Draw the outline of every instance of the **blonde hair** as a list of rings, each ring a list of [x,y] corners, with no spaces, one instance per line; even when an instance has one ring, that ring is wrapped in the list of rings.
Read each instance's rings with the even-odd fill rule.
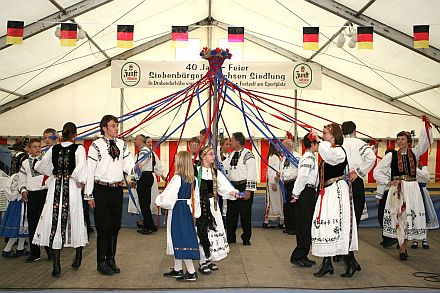
[[[182,151],[178,152],[175,158],[175,167],[176,169],[175,174],[180,176],[184,178],[186,182],[191,183],[193,183],[194,177],[195,179],[194,172],[194,167],[193,169],[191,154],[186,151]]]
[[[214,149],[210,146],[205,146],[201,148],[199,156],[200,158],[200,163],[201,161],[206,154],[210,151]]]

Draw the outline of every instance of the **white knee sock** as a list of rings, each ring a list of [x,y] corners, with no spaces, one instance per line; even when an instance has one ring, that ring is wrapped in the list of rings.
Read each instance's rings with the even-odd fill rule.
[[[191,274],[193,274],[195,271],[194,264],[193,266],[193,261],[190,259],[186,259],[184,260],[183,260],[187,269],[187,272]]]
[[[17,239],[18,238],[9,238],[8,242],[5,248],[4,249],[5,252],[7,252],[11,251],[12,247]]]
[[[175,271],[179,271],[182,270],[182,260],[178,259],[174,259],[174,269]]]
[[[24,248],[24,246],[26,238],[19,238],[18,243],[17,250],[23,250]]]

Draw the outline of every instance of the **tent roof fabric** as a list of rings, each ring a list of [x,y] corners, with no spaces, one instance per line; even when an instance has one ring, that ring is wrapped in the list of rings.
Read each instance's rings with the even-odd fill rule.
[[[20,46],[15,45],[0,49],[0,107],[16,99],[21,95],[26,95],[54,82],[113,57],[125,51],[116,47],[116,24],[135,24],[134,35],[135,47],[170,33],[172,25],[190,25],[209,17],[229,25],[245,27],[245,31],[288,51],[308,60],[315,52],[302,50],[302,26],[320,26],[320,47],[348,21],[307,1],[299,0],[277,0],[259,1],[258,5],[249,0],[171,0],[167,1],[123,0],[109,0],[104,4],[75,17],[74,21],[80,25],[94,43],[87,38],[79,40],[77,46],[73,48],[59,46],[59,39],[55,36],[56,26],[35,35],[24,40],[24,44]],[[438,118],[440,114],[440,91],[439,87],[440,63],[435,61],[375,33],[373,50],[362,50],[348,48],[348,39],[343,49],[336,46],[336,39],[311,60],[391,97],[400,97],[400,101]],[[440,48],[440,25],[438,21],[439,1],[420,0],[410,1],[391,0],[387,1],[347,0],[336,1],[354,11],[359,11],[364,5],[369,5],[363,14],[391,27],[412,37],[412,29],[414,24],[430,24],[430,46]],[[25,20],[25,26],[58,12],[60,7],[66,9],[74,5],[91,5],[98,0],[30,0],[24,1],[2,0],[0,4],[0,36],[6,35],[6,20]]]

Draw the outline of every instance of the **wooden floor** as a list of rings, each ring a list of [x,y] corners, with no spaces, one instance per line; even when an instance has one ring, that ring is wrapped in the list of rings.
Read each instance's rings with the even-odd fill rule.
[[[336,274],[318,279],[311,274],[319,268],[296,268],[289,263],[290,254],[296,243],[295,236],[290,236],[277,229],[269,229],[253,228],[252,246],[244,246],[240,243],[232,244],[229,256],[218,264],[221,269],[208,276],[200,276],[196,283],[181,283],[161,275],[173,265],[173,259],[165,254],[165,229],[161,228],[156,234],[147,236],[139,234],[133,229],[122,229],[119,238],[117,260],[122,272],[111,277],[100,275],[96,270],[96,236],[92,236],[89,245],[85,250],[83,264],[79,271],[75,271],[69,267],[75,253],[73,249],[64,249],[61,254],[62,274],[59,279],[50,277],[52,266],[42,250],[43,257],[40,261],[28,264],[24,262],[24,257],[13,259],[0,258],[0,289],[86,289],[111,290],[136,289],[141,290],[164,289],[257,288],[349,289],[372,288],[440,289],[440,283],[426,281],[412,275],[418,271],[440,273],[440,231],[429,231],[430,250],[408,249],[409,259],[405,262],[399,261],[397,249],[384,249],[379,246],[381,231],[377,228],[364,228],[359,231],[360,251],[356,254],[363,270],[348,279],[338,276],[345,270],[342,263],[334,264]],[[320,259],[312,257],[319,265]]]

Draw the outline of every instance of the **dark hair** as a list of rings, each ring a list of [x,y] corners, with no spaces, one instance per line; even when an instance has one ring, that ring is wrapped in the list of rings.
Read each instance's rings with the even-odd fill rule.
[[[310,141],[309,137],[309,133],[305,135],[303,139],[303,142],[306,149],[308,149],[312,146],[312,142],[314,144],[317,144],[317,141],[316,140]]]
[[[197,142],[195,143],[200,144],[200,141],[198,137],[193,137],[189,140],[189,144],[194,143],[192,142]]]
[[[38,138],[32,138],[30,139],[29,140],[27,146],[30,147],[33,143],[37,142],[41,144],[41,140]]]
[[[327,125],[326,124],[325,128],[328,128],[335,140],[335,144],[338,145],[342,145],[344,140],[341,128],[338,123],[332,123]]]
[[[104,127],[108,127],[108,123],[111,121],[113,121],[117,123],[119,123],[117,118],[115,116],[111,115],[105,115],[101,120],[99,125],[100,129],[101,135],[104,135],[104,131],[103,129]]]
[[[57,133],[58,132],[54,129],[52,128],[48,128],[44,130],[43,135],[49,133],[53,135],[56,135]]]
[[[233,138],[238,141],[241,146],[244,146],[246,141],[246,140],[242,132],[237,132],[232,134]]]
[[[21,151],[25,152],[25,149],[28,144],[29,140],[29,138],[27,137],[21,137],[17,138],[15,143],[12,147],[16,152]]]
[[[206,131],[207,133],[206,128],[203,128],[202,131],[201,129],[199,133],[202,135],[206,135]]]
[[[150,138],[148,137],[147,137],[143,134],[138,134],[138,137],[139,135],[142,139],[144,144],[145,142],[146,144],[147,138]]]
[[[269,159],[270,156],[275,154],[275,155],[279,156],[279,152],[276,148],[274,144],[277,142],[273,142],[269,144],[269,147],[267,159]]]
[[[62,132],[62,139],[65,141],[67,141],[73,138],[77,133],[77,129],[76,125],[72,122],[68,122],[64,124]]]
[[[344,121],[341,126],[343,135],[348,135],[352,133],[356,130],[356,124],[352,121]]]
[[[229,138],[225,137],[221,139],[220,142],[220,146],[221,146],[226,142],[224,141],[231,140]]]
[[[408,145],[409,144],[413,143],[412,142],[412,138],[410,132],[404,131],[400,131],[397,135],[396,137],[406,136],[407,138]]]

